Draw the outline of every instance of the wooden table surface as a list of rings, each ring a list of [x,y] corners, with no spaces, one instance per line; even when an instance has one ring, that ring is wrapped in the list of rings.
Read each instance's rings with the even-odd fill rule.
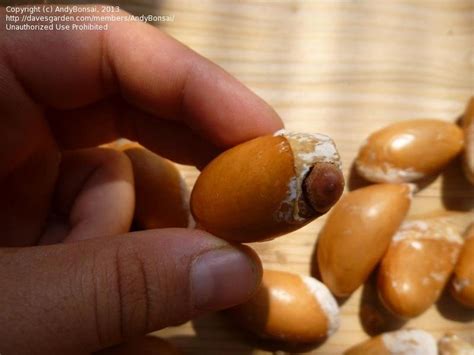
[[[461,114],[469,97],[474,95],[474,0],[440,1],[371,1],[367,0],[337,1],[185,1],[133,0],[122,3],[122,8],[140,14],[175,15],[174,22],[162,23],[158,26],[203,55],[218,63],[269,102],[282,117],[288,129],[329,134],[334,138],[341,154],[349,187],[357,186],[357,180],[350,177],[351,164],[361,143],[369,133],[392,122],[414,118],[436,118],[454,122]],[[187,354],[267,354],[268,344],[258,343],[229,324],[221,315],[206,316],[178,327],[169,328],[155,333],[172,341]],[[447,209],[457,211],[462,225],[469,217],[473,221],[474,188],[466,183],[456,162],[415,196],[410,215],[433,213]],[[305,228],[273,241],[253,245],[260,255],[265,267],[310,274],[310,262],[318,232],[325,218],[321,218]],[[367,331],[377,318],[367,316],[374,298],[373,288],[367,286],[358,290],[342,307],[342,322],[340,330],[324,344],[310,351],[319,354],[338,354],[351,345],[368,337]],[[463,309],[446,296],[442,301],[418,318],[408,322],[405,326],[420,327],[439,337],[446,331],[451,331],[474,343],[474,312]],[[197,175],[196,169],[182,166],[182,171],[191,187]]]

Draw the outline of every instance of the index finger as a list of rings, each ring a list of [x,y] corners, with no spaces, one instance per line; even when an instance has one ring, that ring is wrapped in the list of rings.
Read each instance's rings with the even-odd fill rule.
[[[29,94],[39,103],[55,109],[72,110],[91,105],[115,94],[121,95],[127,103],[148,113],[150,120],[161,119],[180,120],[200,135],[219,147],[228,147],[262,134],[270,133],[282,127],[282,121],[270,106],[221,68],[152,26],[137,22],[108,22],[108,31],[3,31],[0,42],[9,66]],[[94,125],[92,114],[90,127],[96,130],[109,129],[115,125]]]

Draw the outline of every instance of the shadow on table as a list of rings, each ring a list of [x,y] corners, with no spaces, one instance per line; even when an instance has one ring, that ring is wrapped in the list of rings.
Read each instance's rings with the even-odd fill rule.
[[[442,174],[442,188],[441,192],[442,196],[442,201],[444,205],[448,210],[461,211],[470,211],[474,210],[474,185],[470,184],[464,174],[462,167],[461,157],[459,157],[452,161],[444,170]]]
[[[362,295],[360,300],[359,317],[361,324],[365,332],[370,335],[373,336],[380,334],[384,332],[393,331],[401,328],[407,321],[397,317],[387,310],[380,300],[377,289],[377,270],[375,270],[363,286]]]
[[[259,349],[272,352],[283,351],[289,353],[302,353],[311,351],[322,345],[323,342],[307,344],[294,344],[270,340],[262,339],[238,326],[238,321],[230,315],[225,310],[224,312],[216,313],[196,319],[192,323],[197,336],[195,340],[198,347],[200,342],[206,343],[205,349],[209,349],[215,346],[216,353],[224,351],[227,353],[249,354],[253,354],[255,349]],[[218,328],[220,333],[219,340],[223,342],[212,344],[213,336],[216,328]]]
[[[451,296],[449,291],[449,287],[446,287],[443,293],[439,299],[436,303],[436,307],[437,309],[443,317],[453,321],[466,323],[474,321],[474,310],[464,307]]]
[[[371,185],[373,183],[367,180],[358,174],[358,173],[355,166],[355,162],[352,162],[348,178],[346,183],[347,183],[348,190],[351,191]]]
[[[195,332],[195,337],[184,336],[175,336],[170,338],[177,346],[187,350],[186,353],[192,353],[199,354],[205,349],[205,354],[253,354],[255,349],[260,349],[273,352],[282,351],[290,353],[299,353],[308,352],[320,346],[323,342],[304,344],[295,344],[277,341],[261,339],[255,335],[263,332],[266,326],[269,315],[269,301],[268,290],[264,288],[260,288],[258,292],[258,297],[254,297],[255,302],[251,304],[247,303],[222,312],[209,314],[195,319],[191,322]]]
[[[442,176],[442,200],[445,207],[450,210],[461,211],[470,211],[474,210],[474,186],[467,179],[464,173],[462,165],[462,156],[459,156],[451,162],[443,171]],[[463,115],[462,115],[457,118],[456,122],[458,125],[462,125]]]

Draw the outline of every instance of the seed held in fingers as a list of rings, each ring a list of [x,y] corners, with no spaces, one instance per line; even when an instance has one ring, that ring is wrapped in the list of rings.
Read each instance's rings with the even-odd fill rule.
[[[341,196],[344,189],[344,179],[341,170],[335,165],[331,163],[326,163],[324,162],[315,164],[315,165],[308,174],[304,181],[304,194],[308,200],[310,205],[316,212],[323,213],[327,212]]]
[[[342,193],[344,182],[339,155],[333,142],[329,137],[319,134],[292,133],[282,130],[272,135],[260,137],[231,148],[220,155],[207,165],[196,181],[191,197],[191,210],[196,221],[202,228],[224,239],[241,242],[250,242],[270,239],[298,229],[324,213],[336,203]]]

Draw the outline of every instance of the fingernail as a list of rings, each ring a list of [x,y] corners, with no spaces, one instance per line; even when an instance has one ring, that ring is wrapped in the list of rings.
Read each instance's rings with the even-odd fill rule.
[[[192,265],[191,272],[191,295],[195,309],[202,310],[217,310],[227,308],[236,305],[245,301],[252,295],[260,283],[261,273],[261,269],[260,264],[249,255],[238,249],[229,247],[225,248],[212,250],[198,256]]]

